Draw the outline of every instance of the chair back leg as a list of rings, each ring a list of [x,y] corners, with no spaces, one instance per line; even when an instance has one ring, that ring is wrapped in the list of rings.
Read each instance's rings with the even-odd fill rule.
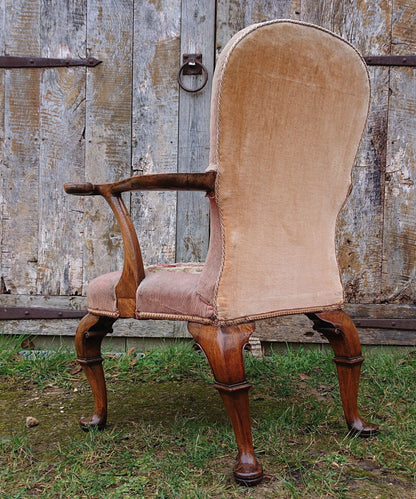
[[[237,482],[247,485],[254,485],[260,482],[263,476],[262,466],[256,459],[253,448],[249,407],[248,391],[251,385],[246,381],[243,353],[244,346],[248,343],[251,334],[254,330],[254,323],[245,324],[237,326],[223,327],[206,326],[194,323],[188,323],[188,330],[205,354],[212,370],[215,380],[214,387],[218,389],[230,420],[236,437],[238,452],[237,462],[234,468],[233,473]]]
[[[378,433],[378,427],[372,424],[366,423],[360,416],[357,405],[357,400],[361,365],[364,360],[361,354],[361,347],[359,337],[355,326],[352,320],[342,309],[333,311],[329,311],[313,314],[307,314],[314,324],[314,328],[328,339],[335,353],[334,361],[337,367],[338,377],[342,403],[345,416],[348,427],[351,434],[357,434],[362,437],[367,437],[372,436]]]

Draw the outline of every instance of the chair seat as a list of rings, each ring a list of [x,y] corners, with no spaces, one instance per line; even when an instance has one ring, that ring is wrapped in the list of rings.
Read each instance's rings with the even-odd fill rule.
[[[183,317],[184,321],[190,318],[198,318],[209,319],[213,317],[213,305],[204,301],[197,291],[198,281],[203,268],[203,264],[193,263],[176,263],[150,266],[145,269],[145,278],[138,287],[136,295],[136,318],[155,318],[166,319],[173,318],[177,319]],[[115,289],[121,277],[121,270],[100,276],[90,282],[87,291],[87,308],[90,313],[112,317],[119,317]]]

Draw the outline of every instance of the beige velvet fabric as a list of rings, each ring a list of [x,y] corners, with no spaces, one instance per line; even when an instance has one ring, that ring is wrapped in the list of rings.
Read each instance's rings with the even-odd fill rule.
[[[291,21],[273,21],[250,27],[237,34],[225,47],[219,59],[213,82],[210,169],[217,169],[216,195],[222,229],[222,267],[216,286],[214,309],[219,322],[246,317],[272,316],[297,311],[310,311],[337,306],[342,303],[343,293],[335,253],[335,221],[350,188],[352,166],[367,118],[370,90],[366,65],[352,46],[334,35],[320,28]]]
[[[102,275],[94,279],[88,284],[87,293],[87,308],[90,313],[112,317],[119,318],[115,288],[121,277],[121,271],[117,271]]]
[[[202,264],[187,264],[157,265],[146,269],[146,277],[140,284],[137,290],[136,299],[136,315],[138,318],[143,317],[151,317],[153,313],[163,314],[167,318],[192,317],[213,318],[213,310],[212,301],[209,303],[203,300],[197,291],[197,287],[200,277],[203,265]]]

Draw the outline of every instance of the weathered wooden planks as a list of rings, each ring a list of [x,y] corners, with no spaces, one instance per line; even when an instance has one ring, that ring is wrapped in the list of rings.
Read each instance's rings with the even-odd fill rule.
[[[82,216],[84,208],[80,199],[62,195],[62,181],[83,178],[85,150],[83,136],[85,125],[85,84],[86,70],[82,68],[41,69],[40,97],[39,108],[40,115],[39,192],[39,225],[37,281],[37,293],[45,295],[69,295],[82,293],[83,277],[83,257]],[[86,47],[86,5],[84,0],[76,0],[69,3],[63,0],[57,1],[43,0],[41,7],[41,28],[40,35],[42,57],[85,57]]]
[[[121,235],[105,202],[64,195],[63,182],[88,180],[102,182],[123,178],[134,173],[203,171],[208,159],[209,94],[215,50],[219,51],[234,33],[248,24],[274,18],[291,18],[315,23],[341,34],[366,55],[415,53],[415,0],[398,0],[394,2],[339,0],[302,1],[298,0],[221,0],[206,2],[199,0],[70,0],[34,0],[30,2],[0,0],[0,51],[13,55],[99,57],[104,63],[94,69],[70,68],[39,70],[0,70],[0,175],[1,237],[0,269],[6,288],[22,301],[28,294],[53,296],[85,293],[85,283],[98,274],[122,267]],[[416,234],[415,229],[415,116],[416,96],[415,70],[411,68],[374,68],[369,68],[373,91],[369,120],[356,161],[353,191],[340,217],[337,232],[339,257],[347,299],[352,302],[392,302],[412,304],[415,299]],[[138,231],[146,263],[204,259],[207,242],[208,207],[202,196],[182,193],[133,193],[131,211]],[[201,52],[209,73],[209,85],[196,96],[180,91],[175,79],[183,52]],[[176,323],[171,329],[177,335],[184,327]],[[292,334],[290,329],[280,328],[283,334]]]
[[[413,303],[416,297],[416,179],[416,75],[415,68],[391,68],[389,86],[390,92],[388,122],[387,163],[384,214],[383,253],[383,283],[384,300],[391,302]],[[415,53],[416,47],[416,2],[411,0],[400,0],[394,3],[391,52],[396,55]]]
[[[215,2],[207,2],[196,0],[182,0],[181,55],[185,53],[201,53],[209,75],[208,82],[202,90],[196,93],[189,93],[180,89],[179,124],[178,162],[178,172],[200,172],[205,170],[208,165],[209,157],[209,138],[211,85],[214,66],[215,50],[215,21]],[[176,261],[204,261],[208,247],[209,237],[209,212],[208,201],[204,199],[204,193],[179,192],[178,197],[176,242]],[[189,88],[195,88],[200,85],[203,77],[183,76],[182,79]]]
[[[301,314],[260,321],[256,323],[256,335],[262,342],[271,343],[293,343],[316,344],[328,343],[319,334],[313,331],[311,321],[305,316]],[[139,321],[132,319],[123,319],[115,323],[113,336],[117,338],[147,338],[155,340],[170,338],[190,338],[185,323],[168,321]],[[38,319],[40,320],[0,321],[0,327],[5,334],[16,334],[40,336],[74,336],[79,320],[70,319],[58,320]],[[15,306],[57,308],[80,310],[86,309],[85,297],[75,296],[68,297],[64,296],[8,295],[0,295],[0,306]],[[389,305],[372,304],[368,305],[358,304],[349,304],[344,308],[352,317],[369,318],[414,318],[416,313],[414,305],[393,304]],[[387,345],[416,346],[416,331],[408,331],[393,329],[358,328],[361,341],[363,345]]]
[[[177,172],[178,124],[178,86],[176,80],[180,46],[180,27],[181,17],[179,0],[171,0],[160,2],[146,0],[135,5],[133,80],[134,85],[132,118],[133,128],[132,164],[134,173]],[[176,245],[175,241],[176,225],[176,193],[170,192],[135,193],[132,198],[132,216],[138,231],[144,262],[148,264],[153,263],[171,262],[175,260]]]
[[[86,150],[85,163],[85,178],[93,182],[115,181],[131,175],[131,140],[132,62],[133,0],[87,0],[87,55],[92,54],[104,63],[87,71],[85,146]],[[112,213],[101,199],[84,200],[85,211],[84,220],[85,254],[84,252],[84,283],[101,274],[122,268],[122,243],[121,234]]]
[[[347,300],[353,302],[371,302],[380,300],[382,295],[381,282],[382,254],[384,174],[386,160],[389,68],[370,68],[372,91],[372,98],[368,123],[353,171],[353,190],[339,218],[337,230],[338,256]],[[352,6],[349,0],[327,1],[309,2],[302,4],[301,20],[312,22],[331,30],[345,38],[364,54],[388,54],[390,45],[391,3],[372,0]]]
[[[40,70],[16,69],[12,71],[6,71],[4,77],[4,116],[5,140],[3,162],[3,207],[2,267],[1,272],[4,278],[7,289],[14,293],[36,293],[36,282],[38,262],[38,198],[39,176],[39,104]],[[5,0],[4,5],[5,18],[4,25],[4,47],[7,54],[40,56],[40,16],[41,4],[40,0],[29,2],[22,0]]]
[[[302,0],[282,0],[278,1],[270,0],[251,1],[239,0],[217,0],[217,18],[216,41],[216,48],[219,53],[229,39],[239,30],[251,24],[274,19],[300,19]]]
[[[3,217],[4,199],[3,194],[4,190],[3,186],[5,169],[4,166],[4,141],[5,137],[4,118],[4,89],[5,75],[3,70],[0,74],[0,245],[3,246]],[[4,35],[5,27],[5,0],[0,0],[0,49],[1,53],[4,53],[5,45]],[[3,268],[2,261],[4,252],[0,251],[0,264],[1,274]],[[0,284],[0,291],[3,286],[3,281]],[[3,276],[0,277],[4,280]]]

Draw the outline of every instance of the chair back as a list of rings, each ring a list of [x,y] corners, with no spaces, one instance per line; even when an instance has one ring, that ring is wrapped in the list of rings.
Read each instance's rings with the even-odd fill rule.
[[[351,171],[367,118],[370,94],[368,73],[364,60],[349,43],[322,28],[298,22],[277,20],[251,26],[235,34],[220,55],[214,75],[211,114],[210,170],[217,170],[216,197],[211,202],[211,239],[209,252],[200,285],[203,294],[211,288],[217,317],[221,320],[269,317],[288,313],[313,311],[337,307],[343,302],[343,292],[336,258],[335,231],[337,218],[351,187]]]

